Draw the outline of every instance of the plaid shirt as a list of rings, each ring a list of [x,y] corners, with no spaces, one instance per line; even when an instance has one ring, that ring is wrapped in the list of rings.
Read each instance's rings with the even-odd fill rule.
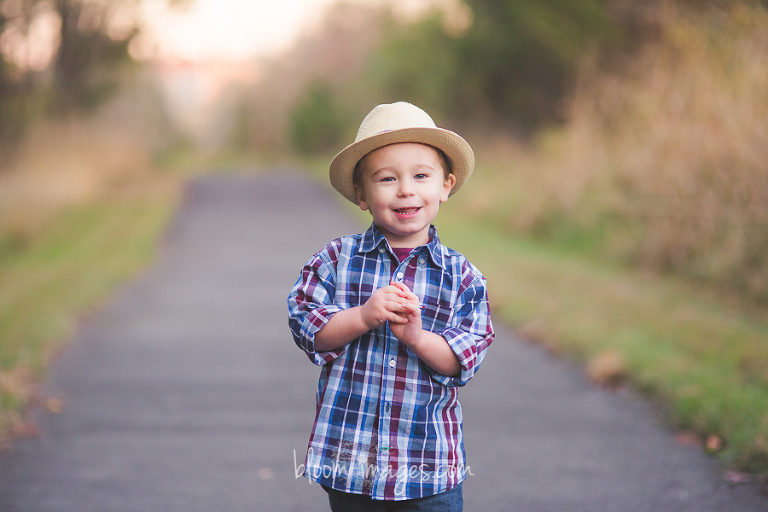
[[[462,254],[441,245],[435,227],[430,228],[430,243],[417,248],[401,264],[379,230],[373,225],[365,233],[337,238],[312,257],[306,264],[288,299],[290,328],[296,343],[315,364],[322,366],[317,392],[317,410],[303,470],[308,479],[344,492],[370,495],[376,499],[400,500],[431,496],[452,488],[464,480],[467,474],[462,431],[462,414],[456,391],[474,375],[494,337],[484,277]],[[337,311],[364,304],[374,291],[389,284],[391,280],[403,282],[422,300],[422,327],[443,336],[457,356],[462,368],[460,376],[451,377],[435,372],[395,338],[387,326],[370,331],[343,347],[329,352],[317,352],[314,347],[314,336]]]

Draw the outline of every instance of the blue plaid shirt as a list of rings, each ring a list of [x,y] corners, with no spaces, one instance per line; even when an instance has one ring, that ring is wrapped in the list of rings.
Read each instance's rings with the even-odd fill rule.
[[[314,363],[322,367],[317,390],[317,409],[303,470],[307,479],[344,492],[370,495],[375,499],[400,500],[430,496],[451,489],[467,477],[462,430],[462,414],[457,393],[474,375],[494,337],[484,277],[462,254],[441,245],[435,227],[430,227],[430,243],[412,250],[403,262],[398,261],[387,241],[374,224],[364,234],[341,237],[331,242],[307,262],[288,299],[290,328],[296,343]],[[422,300],[422,327],[443,336],[461,362],[461,375],[453,377],[439,374],[429,367],[394,337],[387,325],[370,331],[343,347],[329,352],[317,352],[314,346],[314,336],[337,311],[364,304],[374,291],[389,284],[391,280],[402,282]]]

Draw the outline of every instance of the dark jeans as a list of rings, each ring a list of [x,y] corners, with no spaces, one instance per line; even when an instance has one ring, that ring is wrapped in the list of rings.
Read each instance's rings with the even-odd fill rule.
[[[332,512],[463,512],[463,497],[462,484],[459,485],[443,493],[423,498],[399,501],[387,501],[373,500],[369,496],[347,493],[326,488]]]

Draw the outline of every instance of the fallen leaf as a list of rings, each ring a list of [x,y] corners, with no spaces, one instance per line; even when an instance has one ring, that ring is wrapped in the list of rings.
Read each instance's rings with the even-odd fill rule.
[[[706,440],[705,444],[705,448],[708,453],[715,453],[721,451],[723,447],[723,439],[716,435],[709,435]]]
[[[587,370],[588,379],[593,383],[597,385],[609,388],[617,388],[624,382],[627,376],[627,370],[625,362],[621,354],[614,350],[608,350],[599,354],[588,363]]]
[[[45,400],[45,406],[46,410],[53,414],[60,414],[63,409],[63,402],[60,398],[51,397]]]
[[[735,471],[726,471],[723,477],[725,481],[732,485],[736,485],[741,484],[748,483],[752,482],[752,476],[748,474]]]

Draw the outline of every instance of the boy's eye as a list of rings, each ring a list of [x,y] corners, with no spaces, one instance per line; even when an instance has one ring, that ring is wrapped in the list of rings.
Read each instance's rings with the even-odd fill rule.
[[[420,173],[416,175],[415,174],[415,179],[424,179],[428,177],[428,175],[424,173]]]
[[[395,178],[391,177],[383,177],[378,181],[385,182],[390,182],[395,181]]]

